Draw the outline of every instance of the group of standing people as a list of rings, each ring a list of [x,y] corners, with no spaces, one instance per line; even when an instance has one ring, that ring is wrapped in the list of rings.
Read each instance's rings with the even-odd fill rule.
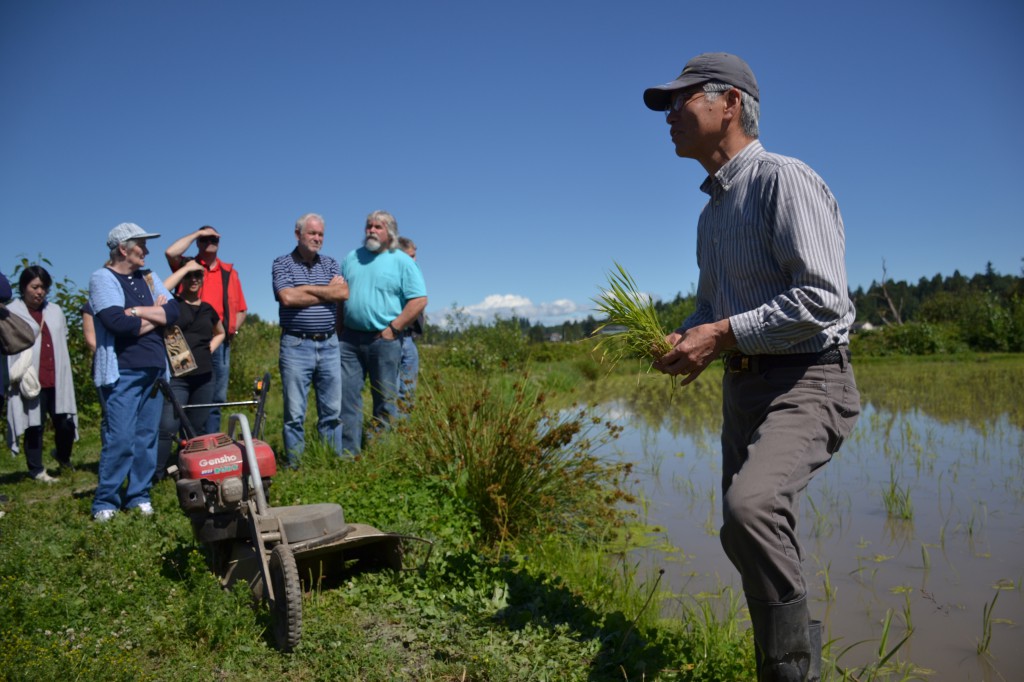
[[[226,401],[230,341],[245,318],[246,306],[237,271],[217,258],[218,233],[208,226],[175,242],[165,253],[173,274],[161,281],[146,266],[149,240],[160,236],[131,223],[122,223],[107,234],[108,260],[90,276],[88,299],[81,312],[84,338],[93,352],[92,373],[102,411],[100,463],[92,511],[94,519],[105,522],[121,510],[136,510],[145,515],[153,513],[149,495],[152,484],[162,477],[181,427],[176,414],[155,387],[162,377],[182,404],[214,404]],[[77,435],[77,414],[65,315],[60,306],[46,299],[53,280],[43,267],[34,264],[22,270],[18,284],[19,296],[6,310],[26,320],[36,334],[34,346],[4,362],[8,446],[15,452],[22,438],[30,477],[49,484],[57,480],[44,468],[42,458],[42,430],[47,416],[53,424],[55,447],[53,455],[62,470],[72,468],[72,447]],[[210,408],[194,410],[189,419],[198,434],[219,430],[220,415]],[[187,343],[188,366],[169,361],[166,337],[172,331]],[[182,254],[194,240],[200,248],[196,257],[185,258]],[[8,285],[0,298],[10,298],[13,293]]]
[[[165,379],[177,401],[187,407],[192,433],[201,434],[220,431],[219,405],[227,401],[231,341],[246,318],[247,307],[237,270],[219,258],[220,233],[207,225],[174,241],[164,252],[172,274],[160,281],[146,265],[149,240],[161,236],[125,222],[108,232],[106,264],[90,276],[88,302],[82,309],[83,333],[94,354],[92,372],[102,410],[99,480],[92,507],[93,518],[105,522],[124,509],[151,515],[150,487],[164,476],[183,427],[173,406],[156,389],[157,380]],[[368,216],[363,246],[353,251],[341,262],[320,253],[324,238],[324,218],[312,212],[301,217],[295,227],[297,246],[272,264],[273,289],[280,306],[281,337],[279,359],[284,401],[284,444],[290,465],[297,469],[305,446],[306,399],[311,384],[316,394],[318,435],[338,454],[358,455],[362,446],[362,388],[370,379],[374,424],[382,429],[393,421],[402,405],[411,403],[419,362],[414,337],[421,335],[426,292],[412,240],[400,240],[395,218],[380,210]],[[41,482],[56,482],[43,465],[43,428],[47,417],[53,424],[55,447],[53,455],[62,469],[71,468],[72,445],[77,437],[77,412],[64,312],[46,298],[53,281],[45,269],[35,264],[22,270],[18,285],[20,297],[8,306],[9,313],[23,318],[35,332],[34,346],[4,362],[9,447],[16,452],[21,438],[30,476]],[[0,296],[10,298],[12,292],[5,278]],[[184,256],[194,242],[197,255]]]
[[[158,379],[165,379],[178,402],[184,405],[201,405],[187,416],[195,434],[220,431],[220,415],[216,404],[226,402],[231,341],[245,319],[247,307],[237,271],[218,257],[220,236],[216,229],[208,225],[173,242],[164,254],[173,273],[162,282],[144,267],[148,240],[160,236],[129,222],[115,227],[108,236],[109,261],[90,278],[89,306],[95,330],[96,346],[93,371],[104,411],[98,485],[93,504],[93,517],[101,522],[110,519],[120,510],[138,509],[143,514],[153,514],[149,495],[152,484],[163,477],[182,426],[170,402],[155,389]],[[192,258],[183,255],[194,241],[198,253]]]
[[[413,339],[427,304],[427,291],[415,257],[415,245],[410,240],[403,251],[395,217],[384,210],[367,215],[362,246],[350,252],[341,263],[321,252],[325,236],[324,217],[311,212],[300,217],[295,226],[296,248],[275,260],[272,267],[273,291],[278,302],[281,333],[279,363],[284,399],[284,444],[290,466],[298,468],[305,449],[304,426],[309,388],[313,386],[317,408],[317,430],[321,439],[339,455],[358,456],[363,444],[363,415],[362,392],[367,379],[370,383],[373,424],[384,429],[398,414],[401,391],[413,389],[418,360],[414,360],[415,344]]]

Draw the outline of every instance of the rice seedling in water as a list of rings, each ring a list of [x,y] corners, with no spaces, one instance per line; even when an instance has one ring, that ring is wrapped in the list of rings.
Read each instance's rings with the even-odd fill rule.
[[[826,602],[834,602],[839,588],[833,584],[830,576],[831,562],[827,562],[823,570],[819,572],[823,575],[823,583],[824,595]]]
[[[904,592],[905,602],[903,609],[903,615],[906,628],[911,631],[914,629],[912,618],[911,606],[910,591]]]
[[[997,590],[995,595],[990,603],[986,603],[983,609],[983,624],[982,637],[978,640],[977,647],[977,651],[980,655],[988,653],[992,635],[992,613],[999,594]]]
[[[716,536],[718,533],[718,524],[716,523],[715,514],[717,507],[717,490],[713,485],[709,490],[708,496],[709,504],[708,512],[704,526],[705,532],[710,536]]]
[[[898,477],[895,471],[895,464],[891,464],[891,469],[889,486],[887,490],[883,490],[883,499],[887,513],[890,518],[896,518],[910,521],[913,519],[913,506],[910,497],[910,491],[909,487],[904,488],[900,485]]]
[[[866,680],[875,680],[880,678],[891,679],[893,673],[899,674],[901,666],[890,664],[890,661],[911,637],[914,629],[908,628],[903,638],[891,648],[888,647],[894,614],[892,610],[888,608],[882,623],[882,630],[877,651],[878,660],[863,666],[855,672],[844,670],[836,666],[844,681],[848,679],[861,681]],[[836,657],[837,663],[844,655],[865,641],[859,641],[844,648]],[[905,673],[899,679],[911,679]]]
[[[666,334],[662,327],[650,297],[640,292],[633,277],[619,264],[615,263],[616,271],[608,273],[608,288],[594,300],[597,312],[607,318],[594,332],[603,336],[594,350],[602,350],[602,359],[608,358],[613,364],[623,359],[632,358],[653,361],[672,349],[665,340]]]
[[[833,528],[832,524],[827,514],[821,511],[815,503],[812,496],[808,495],[806,498],[810,505],[813,512],[813,518],[812,533],[814,537],[821,537],[831,535]]]

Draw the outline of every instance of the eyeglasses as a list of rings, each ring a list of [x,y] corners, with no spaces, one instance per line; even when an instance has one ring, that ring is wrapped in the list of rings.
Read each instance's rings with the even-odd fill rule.
[[[216,236],[202,236],[197,241],[201,242],[205,242],[213,244],[219,244],[220,239]]]
[[[679,92],[670,99],[669,107],[665,110],[666,118],[670,116],[674,112],[678,112],[688,103],[706,95],[705,91],[701,90],[699,91]]]

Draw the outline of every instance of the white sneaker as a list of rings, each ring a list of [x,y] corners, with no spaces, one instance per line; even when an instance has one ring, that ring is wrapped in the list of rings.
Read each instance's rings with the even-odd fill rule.
[[[117,511],[113,509],[105,509],[97,512],[93,515],[93,519],[98,522],[106,522],[112,519],[117,513]]]
[[[51,476],[44,470],[32,478],[39,482],[50,484],[54,483],[59,482],[59,479]]]
[[[151,516],[154,514],[154,510],[150,502],[143,502],[138,505],[135,508],[139,513],[145,516]]]

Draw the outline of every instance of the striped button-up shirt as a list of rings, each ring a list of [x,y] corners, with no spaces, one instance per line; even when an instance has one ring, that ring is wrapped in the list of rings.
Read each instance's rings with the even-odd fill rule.
[[[328,285],[333,277],[340,273],[338,261],[328,256],[317,254],[312,263],[305,263],[296,249],[290,253],[275,259],[272,268],[272,283],[276,299],[280,290],[305,285]],[[280,325],[285,332],[320,333],[330,333],[335,330],[336,303],[322,303],[303,308],[286,307],[279,302],[279,313]]]
[[[696,311],[681,324],[679,331],[728,318],[740,351],[746,354],[783,354],[816,352],[848,342],[849,329],[856,315],[847,287],[844,226],[836,200],[823,180],[802,161],[766,152],[756,139],[700,186],[710,197],[698,222],[697,258],[700,271]]]

